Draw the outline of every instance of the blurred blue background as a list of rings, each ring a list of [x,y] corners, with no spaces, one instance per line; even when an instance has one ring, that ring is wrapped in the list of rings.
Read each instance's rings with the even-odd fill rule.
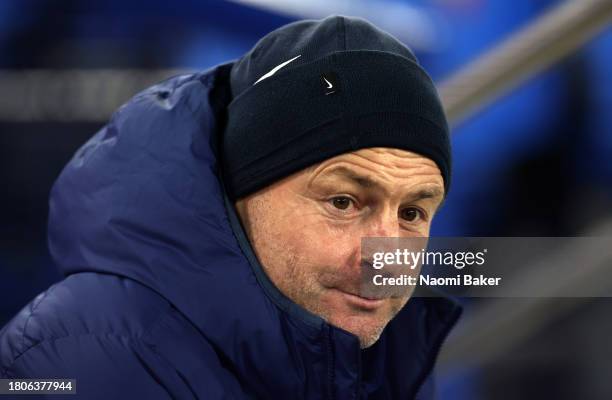
[[[238,1],[156,1],[2,0],[0,8],[0,83],[0,327],[35,295],[60,278],[46,249],[47,200],[51,185],[74,151],[104,124],[104,119],[70,113],[70,92],[54,91],[60,110],[34,104],[39,91],[51,90],[61,71],[108,70],[164,71],[169,69],[200,70],[240,56],[268,32],[295,19],[323,17],[335,13],[365,17],[409,45],[437,83],[559,3],[555,0],[483,1],[479,0],[393,1],[388,0]],[[432,235],[461,236],[576,236],[612,213],[612,33],[610,28],[557,65],[538,75],[453,129],[454,175],[449,198],[434,223]],[[609,316],[611,302],[601,298],[584,305],[520,343],[520,349],[513,349],[478,367],[446,369],[439,377],[438,395],[443,399],[612,398],[608,380],[612,353]],[[109,97],[113,108],[128,98],[108,87],[93,89],[93,98]],[[145,87],[146,80],[136,82],[132,93]],[[31,77],[38,70],[48,75]]]

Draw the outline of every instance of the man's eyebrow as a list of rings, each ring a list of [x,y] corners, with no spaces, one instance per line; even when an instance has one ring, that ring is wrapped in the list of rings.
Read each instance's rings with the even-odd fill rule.
[[[437,198],[441,198],[440,203],[436,206],[436,211],[440,209],[443,205],[445,201],[444,191],[438,186],[434,186],[434,187],[422,189],[417,192],[416,193],[411,201],[417,201],[423,199]]]
[[[352,181],[358,185],[365,188],[374,188],[379,189],[387,193],[387,190],[378,182],[374,179],[366,175],[362,175],[358,173],[351,169],[344,166],[336,166],[322,173],[322,175],[340,175]]]
[[[442,197],[443,193],[443,191],[436,186],[436,187],[427,188],[421,189],[415,193],[414,192],[413,199],[416,200],[427,199],[431,198]]]
[[[340,175],[345,177],[362,187],[367,188],[376,188],[388,194],[388,190],[380,183],[370,176],[360,174],[351,169],[344,166],[337,166],[324,172],[323,175]],[[442,201],[438,208],[441,207],[444,197],[444,191],[438,185],[420,189],[410,195],[410,201],[416,201],[433,198],[441,197]]]

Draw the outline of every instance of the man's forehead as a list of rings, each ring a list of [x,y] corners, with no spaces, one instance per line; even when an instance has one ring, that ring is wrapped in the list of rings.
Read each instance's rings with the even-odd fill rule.
[[[360,159],[380,164],[384,166],[392,166],[397,163],[401,163],[413,164],[416,162],[437,167],[434,161],[420,154],[411,151],[395,148],[375,147],[365,148],[341,154],[323,161],[311,167],[313,171],[317,169],[324,168],[330,164],[347,160],[356,160]]]
[[[330,166],[317,175],[318,179],[335,178],[350,181],[364,188],[370,188],[385,189],[390,185],[400,185],[408,180],[402,180],[392,181],[380,179],[380,175],[363,171],[339,163]],[[425,180],[421,179],[419,182],[419,191],[425,191],[430,194],[426,197],[432,197],[443,196],[444,191],[441,183],[437,183],[438,179],[429,179]]]
[[[444,198],[443,180],[439,170],[434,162],[418,154],[395,149],[364,149],[341,155],[312,166],[305,171],[310,185],[319,181],[328,181],[337,182],[346,181],[365,189],[374,189],[389,193],[398,189],[404,192],[408,192],[420,198]],[[393,158],[384,157],[385,154],[393,154]],[[395,156],[403,158],[398,160]]]
[[[435,162],[425,156],[412,152],[399,149],[378,147],[361,149],[336,156],[311,166],[303,171],[312,176],[323,174],[334,174],[350,177],[360,170],[370,170],[374,173],[387,171],[397,171],[399,176],[410,177],[412,170],[419,174],[429,174],[435,177],[442,179],[441,173]]]

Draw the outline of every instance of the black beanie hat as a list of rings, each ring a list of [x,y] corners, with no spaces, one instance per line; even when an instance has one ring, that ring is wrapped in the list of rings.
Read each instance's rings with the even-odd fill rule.
[[[332,15],[322,20],[305,20],[286,25],[266,35],[247,53],[233,65],[230,77],[232,100],[228,107],[228,119],[223,138],[223,161],[224,178],[229,197],[234,200],[250,194],[297,171],[340,154],[370,147],[390,147],[416,152],[433,160],[441,171],[447,193],[450,184],[451,156],[447,122],[435,88],[430,78],[419,65],[413,53],[396,39],[363,19]]]

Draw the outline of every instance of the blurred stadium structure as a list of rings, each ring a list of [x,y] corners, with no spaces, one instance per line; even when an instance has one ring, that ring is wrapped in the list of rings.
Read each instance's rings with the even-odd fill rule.
[[[570,53],[607,27],[612,21],[612,2],[605,0],[584,0],[580,1],[569,1],[531,24],[499,45],[491,52],[469,64],[441,85],[441,96],[449,119],[455,124],[462,118],[466,118],[473,109],[484,106],[495,99],[499,94],[511,89]]]
[[[161,1],[135,1],[128,6],[121,2],[31,1],[0,3],[0,91],[0,150],[4,195],[1,200],[0,241],[0,325],[50,282],[58,279],[45,248],[46,200],[51,183],[75,149],[96,131],[118,105],[146,86],[181,71],[201,69],[239,56],[267,31],[297,18],[318,18],[334,13],[364,16],[410,45],[441,87],[442,98],[456,127],[454,138],[455,174],[449,199],[434,224],[433,236],[610,236],[612,245],[612,160],[612,73],[612,33],[608,27],[612,16],[611,0],[527,1],[500,2],[479,0],[397,1],[276,1],[270,0],[188,1],[170,6]],[[467,313],[454,335],[449,339],[440,359],[440,397],[445,399],[612,398],[610,371],[612,321],[609,317],[612,298],[558,299],[552,291],[548,299],[466,299]],[[612,266],[609,255],[594,255],[579,272],[587,284]],[[516,276],[547,278],[544,269],[571,249],[557,249],[545,255],[548,262],[520,267]],[[558,291],[576,281],[554,282]]]

